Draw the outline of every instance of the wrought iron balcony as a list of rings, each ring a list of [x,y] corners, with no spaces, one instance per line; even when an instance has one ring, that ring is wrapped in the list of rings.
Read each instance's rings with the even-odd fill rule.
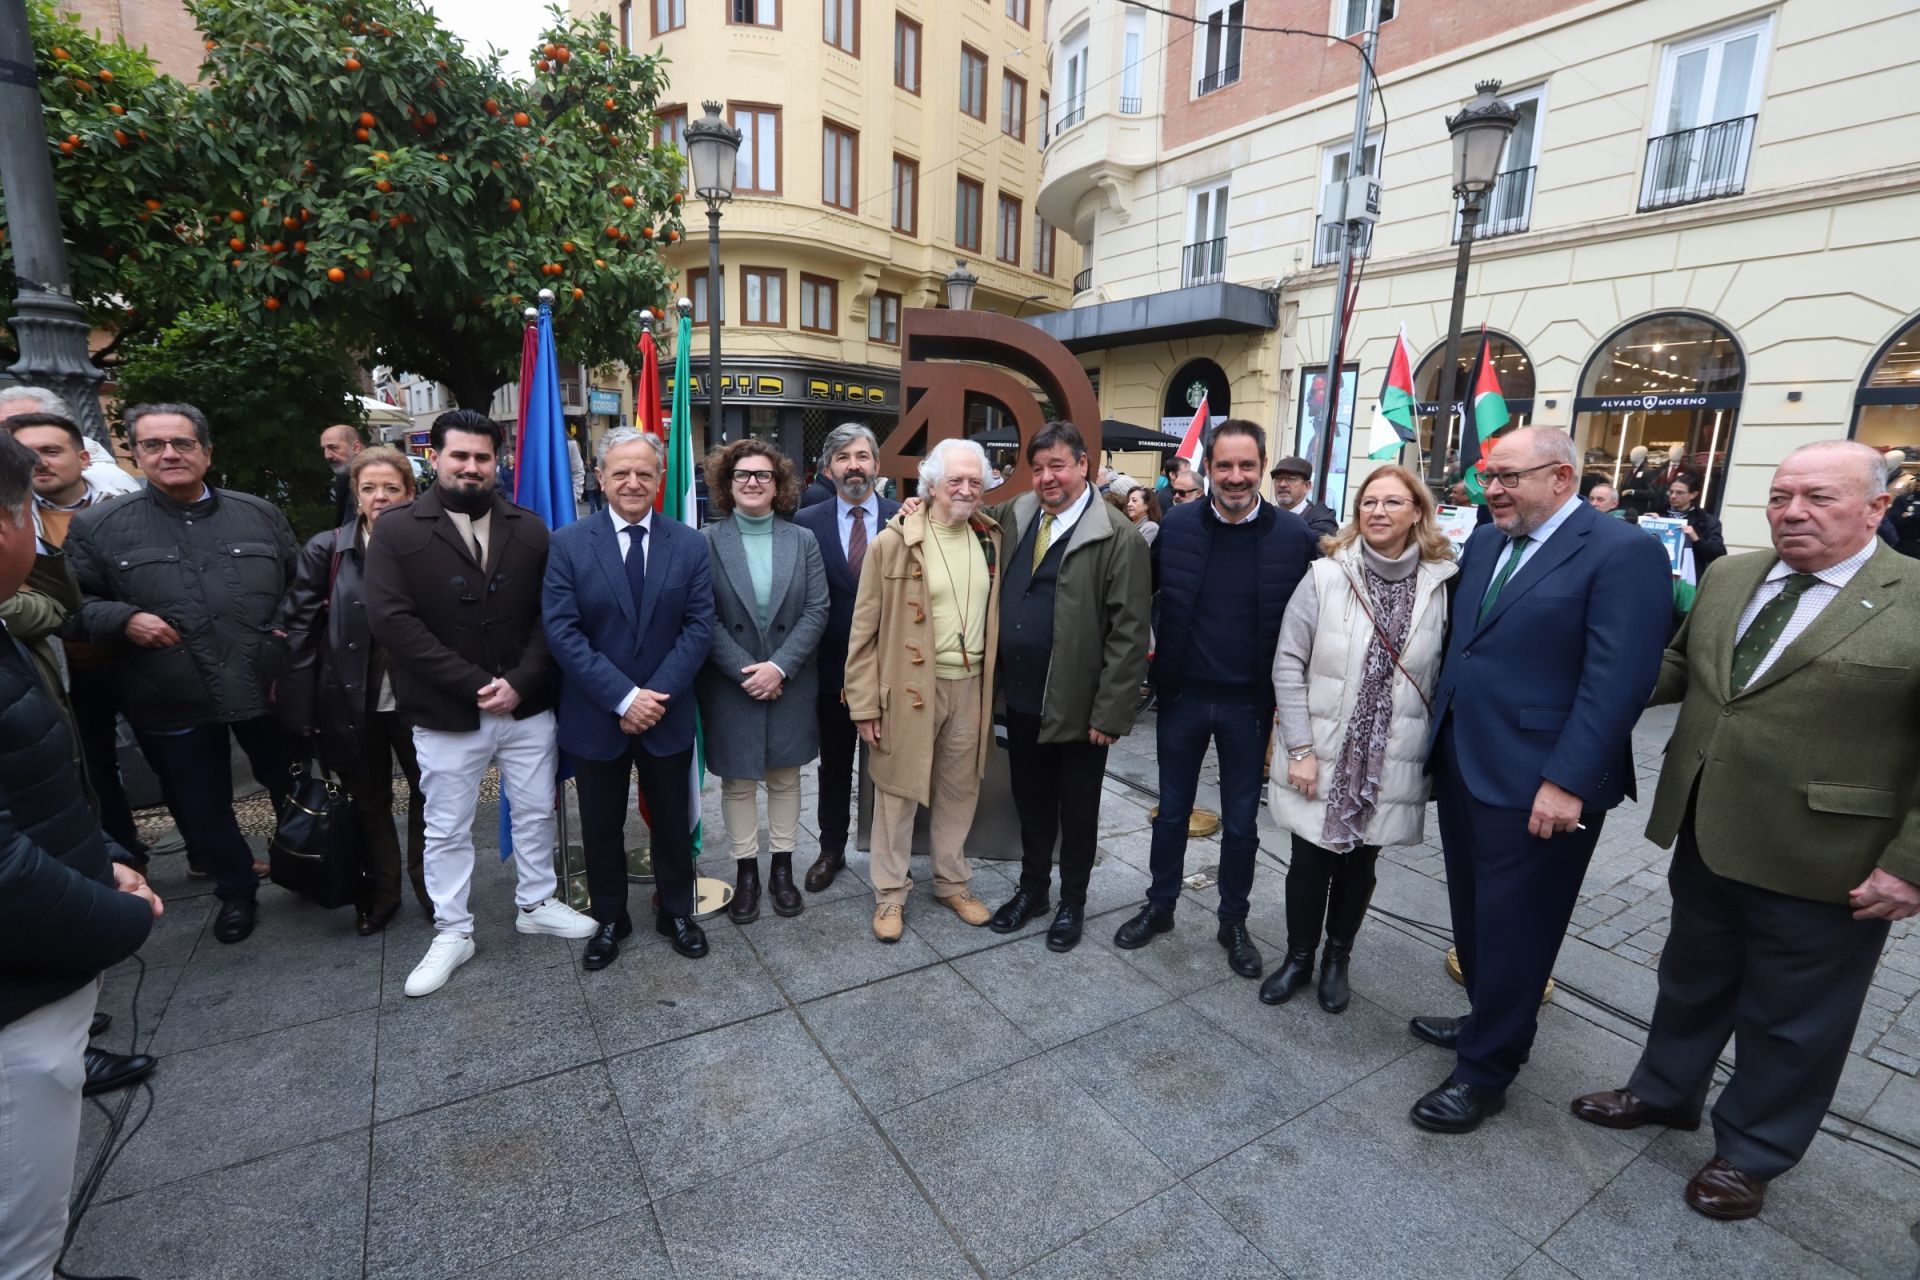
[[[1139,114],[1142,109],[1142,99],[1137,96],[1132,97],[1122,96],[1119,101],[1119,109],[1121,114]]]
[[[1497,177],[1494,187],[1482,199],[1481,212],[1474,231],[1475,241],[1526,231],[1529,226],[1536,168],[1531,166],[1504,172]],[[1456,212],[1452,240],[1456,244],[1460,242],[1461,222]]]
[[[1091,267],[1087,267],[1078,272],[1073,280],[1073,291],[1076,295],[1091,289],[1092,277]]]
[[[1182,287],[1188,287],[1216,282],[1223,279],[1227,242],[1225,237],[1185,245],[1183,256]]]
[[[1224,67],[1200,80],[1197,87],[1197,96],[1203,96],[1237,82],[1240,77],[1240,65],[1236,63]]]
[[[1318,267],[1336,264],[1340,256],[1344,229],[1341,224],[1316,218],[1315,228],[1313,266]],[[1369,254],[1373,223],[1358,223],[1358,236],[1355,243],[1355,258],[1365,258]]]
[[[1057,137],[1080,123],[1085,118],[1085,105],[1084,98],[1073,100],[1065,104],[1059,114],[1059,122],[1054,132]]]
[[[1749,115],[1649,139],[1639,210],[1644,212],[1738,194],[1743,192],[1757,117]]]

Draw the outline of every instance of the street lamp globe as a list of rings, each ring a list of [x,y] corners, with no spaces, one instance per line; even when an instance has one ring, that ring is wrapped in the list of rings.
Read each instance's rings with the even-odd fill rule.
[[[956,259],[956,269],[945,277],[944,286],[948,308],[952,310],[961,311],[970,309],[979,278],[968,270],[964,259]]]
[[[743,135],[721,119],[721,103],[708,101],[703,103],[705,114],[701,119],[688,125],[685,131],[685,145],[689,160],[689,176],[693,193],[713,207],[733,197],[736,177],[736,159]]]
[[[1456,115],[1446,119],[1446,126],[1452,139],[1454,163],[1454,191],[1456,195],[1475,197],[1491,189],[1498,177],[1499,164],[1504,148],[1518,121],[1518,112],[1509,104],[1496,96],[1501,84],[1499,80],[1487,80],[1476,83],[1477,96]]]

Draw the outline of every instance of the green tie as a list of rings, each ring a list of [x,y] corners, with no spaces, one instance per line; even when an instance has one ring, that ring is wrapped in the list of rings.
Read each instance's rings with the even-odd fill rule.
[[[1037,571],[1050,546],[1052,527],[1056,517],[1050,513],[1044,513],[1035,542],[1031,568],[1033,572]]]
[[[1532,542],[1529,536],[1521,535],[1510,540],[1511,553],[1498,572],[1481,604],[1476,626],[1486,620],[1504,587],[1519,566],[1525,549]]]
[[[1780,592],[1760,609],[1746,631],[1737,641],[1733,653],[1731,690],[1737,694],[1751,681],[1760,664],[1780,638],[1798,606],[1801,595],[1819,580],[1814,575],[1797,573],[1787,576]]]

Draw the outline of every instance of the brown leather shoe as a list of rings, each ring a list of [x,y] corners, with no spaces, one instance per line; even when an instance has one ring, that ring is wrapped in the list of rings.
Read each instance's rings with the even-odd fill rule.
[[[951,910],[965,923],[976,928],[989,922],[992,913],[982,900],[968,890],[964,890],[949,896],[935,898],[939,903]]]
[[[808,893],[820,893],[829,888],[845,865],[844,853],[823,851],[806,872],[803,885]]]
[[[878,941],[889,944],[897,943],[903,935],[904,921],[903,910],[900,905],[892,903],[881,903],[876,909],[872,924],[874,935]]]
[[[1749,1176],[1736,1169],[1723,1158],[1717,1155],[1694,1175],[1685,1188],[1685,1200],[1689,1207],[1705,1216],[1721,1220],[1742,1220],[1756,1217],[1763,1208],[1767,1183]]]
[[[1570,1109],[1575,1117],[1590,1124],[1620,1130],[1633,1130],[1649,1123],[1689,1132],[1700,1128],[1701,1117],[1699,1113],[1684,1113],[1652,1106],[1628,1090],[1608,1090],[1578,1097],[1571,1102]]]

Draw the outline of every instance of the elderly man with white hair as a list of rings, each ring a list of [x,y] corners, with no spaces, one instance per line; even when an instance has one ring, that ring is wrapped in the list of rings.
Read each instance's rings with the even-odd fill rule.
[[[979,508],[989,464],[979,444],[961,438],[937,443],[918,467],[925,507],[895,518],[874,540],[861,575],[850,630],[845,679],[846,710],[871,749],[870,770],[877,795],[871,835],[871,876],[878,900],[872,928],[878,941],[891,944],[902,937],[914,819],[920,805],[928,809],[935,898],[971,926],[985,925],[991,912],[972,891],[965,847],[992,744],[993,679],[999,620],[997,576],[1003,533]]]
[[[108,497],[140,492],[140,480],[115,463],[115,455],[111,447],[86,436],[83,450],[87,459],[82,477],[101,495]],[[79,423],[79,417],[61,396],[42,388],[20,385],[0,389],[0,424],[13,417],[31,413],[54,413]]]

